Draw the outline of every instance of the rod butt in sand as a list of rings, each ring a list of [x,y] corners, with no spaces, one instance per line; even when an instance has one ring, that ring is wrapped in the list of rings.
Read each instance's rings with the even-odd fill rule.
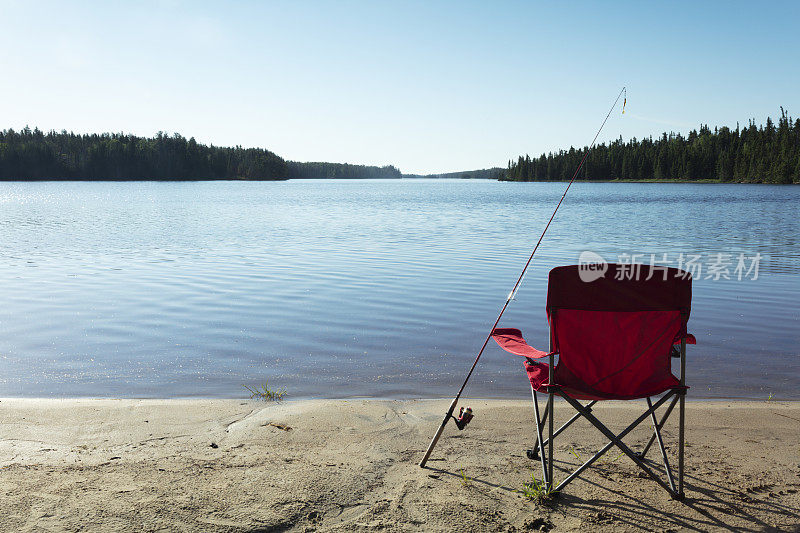
[[[457,396],[451,404],[439,428],[433,438],[424,456],[418,465],[422,468],[424,468],[438,441],[442,434],[449,419],[452,415],[457,404],[458,398]]]

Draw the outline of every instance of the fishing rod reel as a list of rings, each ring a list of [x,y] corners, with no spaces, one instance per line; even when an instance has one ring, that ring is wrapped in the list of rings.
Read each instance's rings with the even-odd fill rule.
[[[457,418],[451,414],[451,416],[459,430],[464,430],[469,423],[473,418],[473,413],[471,407],[461,407]]]

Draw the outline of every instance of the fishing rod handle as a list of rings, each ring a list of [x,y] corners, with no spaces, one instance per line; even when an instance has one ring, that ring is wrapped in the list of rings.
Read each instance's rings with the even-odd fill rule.
[[[424,456],[418,465],[422,468],[424,468],[438,441],[441,436],[446,425],[453,413],[457,404],[459,398],[457,396],[451,404],[447,413],[439,428],[433,438]]]

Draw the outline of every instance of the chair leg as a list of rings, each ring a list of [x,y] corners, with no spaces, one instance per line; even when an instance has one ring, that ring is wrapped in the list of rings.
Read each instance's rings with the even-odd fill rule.
[[[573,480],[604,454],[614,445],[614,441],[609,441],[606,445],[597,452],[594,456],[590,458],[582,465],[574,471],[556,487],[556,491],[562,490],[567,484]],[[650,415],[649,409],[631,423],[628,427],[618,434],[617,438],[622,439]],[[671,391],[655,403],[652,409],[656,411],[662,404],[666,402],[673,393]]]
[[[685,428],[685,406],[686,390],[685,388],[680,391],[679,432],[678,471],[678,494],[674,497],[678,500],[683,500],[685,496],[684,491],[684,450]],[[682,338],[680,348],[680,382],[681,386],[685,386],[686,370],[686,338]],[[684,315],[684,324],[688,317]]]
[[[664,465],[667,475],[670,487],[674,493],[677,493],[673,476],[669,463],[665,447],[664,446],[659,427],[652,405],[651,399],[647,397],[646,401],[649,408],[655,435],[661,452]]]
[[[534,448],[527,450],[527,455],[529,459],[535,460],[539,460],[539,452],[540,444],[538,438],[534,443]],[[538,431],[544,432],[544,425],[547,419],[548,415],[548,409],[549,405],[545,404],[544,412],[539,423],[540,430]],[[535,395],[536,394],[532,387],[532,394]],[[535,399],[533,403],[536,403]],[[546,441],[542,444],[546,444]],[[537,419],[538,422],[538,416]]]
[[[680,397],[675,396],[662,417],[658,424],[658,428],[661,429],[664,425],[678,401]],[[655,441],[656,437],[655,431],[651,436],[648,442],[644,448],[640,453],[639,451],[639,456],[644,459],[649,449]]]
[[[675,499],[681,500],[684,499],[684,447],[685,425],[685,390],[680,392],[679,421],[679,436],[678,467],[678,491]]]
[[[542,467],[543,481],[546,485],[548,482],[548,475],[546,465],[546,458],[542,441],[543,437],[542,433],[543,429],[544,421],[540,419],[538,400],[536,392],[532,387],[532,394],[536,417],[537,439],[537,444],[541,449],[540,460]],[[545,418],[547,415],[547,407],[545,410]]]
[[[554,394],[552,390],[548,394],[549,415],[548,420],[548,458],[548,478],[549,484],[546,485],[548,490],[552,490],[553,488],[554,444]]]
[[[555,438],[582,416],[582,413],[577,413],[553,433],[553,437]],[[529,455],[533,455],[535,459],[538,454],[538,441],[532,450],[529,450]],[[597,400],[593,400],[584,406],[588,411],[591,411],[593,406],[597,403]],[[547,419],[548,413],[546,405],[543,417],[543,423]],[[549,440],[545,439],[543,444],[547,445]],[[544,428],[542,424],[542,432]]]
[[[584,417],[590,422],[611,441],[597,454],[575,471],[555,489],[560,490],[569,482],[604,453],[613,445],[615,445],[670,494],[676,496],[675,492],[648,467],[621,439],[626,434],[642,421],[649,416],[652,411],[656,409],[661,405],[669,398],[670,394],[667,394],[658,401],[653,407],[649,409],[625,430],[616,436],[592,414],[584,410],[583,406],[577,401],[567,395],[563,395],[564,399],[577,410],[583,413]]]

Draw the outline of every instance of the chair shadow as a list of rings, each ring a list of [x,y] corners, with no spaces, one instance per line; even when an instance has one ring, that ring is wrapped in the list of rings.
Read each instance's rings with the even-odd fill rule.
[[[678,528],[696,531],[707,531],[711,528],[737,532],[760,530],[777,530],[776,526],[758,517],[772,513],[791,518],[796,524],[800,524],[800,511],[783,504],[753,497],[745,492],[713,482],[695,475],[684,475],[685,492],[686,496],[683,501],[671,501],[672,505],[685,507],[697,513],[701,518],[685,517],[671,509],[658,508],[639,497],[625,492],[611,479],[607,483],[587,478],[588,473],[627,475],[639,476],[640,469],[633,473],[609,469],[609,467],[619,465],[606,463],[595,466],[576,478],[572,483],[585,483],[608,493],[608,498],[583,498],[565,490],[557,496],[551,505],[558,508],[587,512],[612,512],[615,526],[627,526],[644,531],[654,518],[662,522],[664,529]],[[516,494],[517,489],[476,477],[471,477],[470,482]],[[425,470],[461,480],[463,474],[446,469],[427,466]],[[574,464],[556,459],[554,466],[561,476],[569,474]],[[645,459],[648,466],[660,475],[667,476],[662,464],[652,459]],[[648,477],[642,479],[642,483],[656,483]],[[736,525],[736,521],[746,523],[746,526]]]
[[[645,521],[638,521],[634,518],[625,518],[629,516],[647,518],[651,523],[653,516],[667,524],[667,529],[672,527],[698,531],[706,531],[712,528],[731,531],[777,530],[776,526],[758,517],[771,513],[778,514],[791,518],[795,524],[800,524],[800,513],[797,509],[779,503],[753,497],[744,492],[692,475],[684,474],[685,493],[687,497],[682,501],[673,501],[674,505],[687,507],[700,515],[702,519],[684,517],[670,510],[660,509],[635,496],[619,491],[610,480],[608,485],[589,479],[583,474],[576,479],[609,493],[613,497],[585,499],[568,492],[558,495],[559,503],[588,512],[617,510],[613,520],[635,528],[644,529]],[[648,466],[665,478],[666,474],[661,463],[647,459]],[[643,483],[654,483],[649,477],[641,479]],[[735,525],[733,521],[746,522],[747,526]],[[593,470],[602,472],[606,465],[601,465]]]

